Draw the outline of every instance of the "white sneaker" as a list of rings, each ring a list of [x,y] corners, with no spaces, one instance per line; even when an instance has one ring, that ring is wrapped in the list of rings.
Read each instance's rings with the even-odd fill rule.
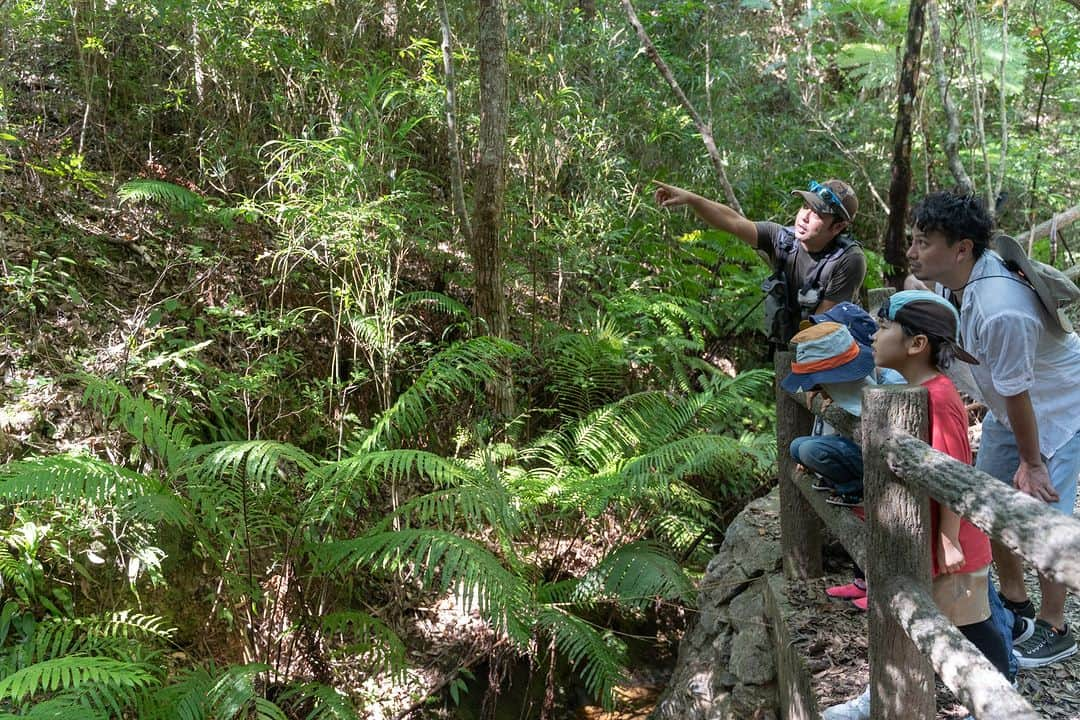
[[[822,715],[823,720],[870,720],[870,689],[868,685],[861,695],[844,703],[827,708]]]

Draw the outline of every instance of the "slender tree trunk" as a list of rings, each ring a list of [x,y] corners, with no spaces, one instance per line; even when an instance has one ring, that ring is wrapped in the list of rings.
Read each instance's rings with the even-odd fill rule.
[[[984,114],[984,104],[981,56],[981,30],[975,0],[964,0],[965,20],[968,26],[969,36],[969,46],[968,53],[970,58],[969,71],[971,80],[973,116],[978,145],[981,150],[983,164],[985,201],[990,212],[993,213],[995,209],[995,196],[993,190],[993,179],[987,147]]]
[[[398,30],[400,15],[398,0],[384,0],[381,25],[383,36],[389,40],[395,38]]]
[[[478,147],[478,161],[475,169],[473,227],[473,237],[470,246],[474,267],[476,312],[487,324],[487,333],[504,339],[509,333],[502,274],[502,222],[506,174],[506,151],[508,131],[508,76],[506,7],[503,0],[479,0],[478,37],[480,88],[480,117]],[[505,416],[513,412],[508,368],[505,379],[494,388],[492,394],[496,412]]]
[[[890,212],[884,245],[886,262],[895,269],[888,279],[900,290],[907,269],[905,231],[907,222],[908,198],[911,188],[911,146],[913,110],[919,87],[919,71],[921,50],[925,21],[925,7],[927,0],[910,0],[906,46],[899,77],[897,115],[893,141],[893,155],[889,202]]]
[[[693,121],[702,138],[717,175],[725,196],[726,203],[738,212],[743,212],[725,172],[722,159],[715,143],[711,128],[702,118],[682,90],[667,64],[660,55],[640,21],[632,5],[630,0],[621,0],[628,17],[648,55],[655,65]]]
[[[930,0],[928,4],[928,16],[931,32],[934,68],[941,100],[947,123],[947,130],[944,147],[948,166],[959,189],[965,193],[971,193],[975,188],[960,158],[958,148],[960,132],[960,124],[956,108],[949,93],[950,86],[944,58],[944,47],[941,35],[939,7],[938,0]]]
[[[464,197],[463,166],[457,123],[456,85],[452,54],[452,37],[445,0],[439,0],[438,5],[442,35],[442,49],[445,80],[446,78],[445,111],[449,155],[451,163],[451,185],[455,214],[458,218],[462,234],[468,245],[473,242],[471,225]]]
[[[999,67],[999,76],[1000,128],[1000,147],[999,170],[997,180],[993,190],[994,206],[1001,194],[1007,168],[1008,148],[1008,109],[1006,89],[1006,67],[1009,49],[1008,12],[1008,0],[1001,0],[1002,24],[1001,36],[1002,46],[1002,52]]]

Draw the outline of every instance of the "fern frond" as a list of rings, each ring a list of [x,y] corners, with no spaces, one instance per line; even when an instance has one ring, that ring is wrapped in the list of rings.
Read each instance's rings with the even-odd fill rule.
[[[138,717],[142,720],[207,720],[209,711],[208,698],[215,681],[211,674],[204,668],[198,667],[183,672],[166,686],[156,689],[140,700],[138,707]]]
[[[361,442],[361,451],[371,451],[381,444],[393,444],[402,438],[416,434],[429,422],[432,409],[440,403],[459,402],[463,395],[477,392],[483,383],[499,376],[499,364],[510,360],[522,354],[523,350],[518,346],[502,339],[490,337],[479,337],[457,343],[436,355],[412,386],[399,396],[394,404],[378,417],[373,428]]]
[[[693,597],[694,589],[693,584],[677,561],[658,544],[646,541],[639,541],[618,547],[587,573],[580,583],[573,598],[582,600],[609,599],[625,607],[644,608],[654,603],[657,598],[687,600]]]
[[[156,403],[146,398],[133,395],[128,389],[113,381],[85,373],[74,376],[85,384],[84,401],[123,428],[139,443],[161,458],[165,467],[175,469],[181,454],[192,445],[193,435],[187,423],[178,417],[175,412],[169,412]]]
[[[394,304],[397,309],[404,311],[420,305],[429,305],[438,311],[462,321],[471,321],[472,315],[468,308],[462,303],[442,293],[430,291],[415,291],[417,292],[404,293],[395,299]]]
[[[525,642],[528,637],[528,591],[523,579],[507,570],[496,556],[476,542],[445,531],[425,529],[406,529],[398,531],[379,533],[351,540],[325,544],[315,553],[327,567],[366,565],[374,569],[391,570],[404,567],[413,569],[419,576],[424,587],[441,591],[452,589],[467,609],[474,607],[494,626],[506,630],[514,641]]]
[[[231,666],[216,680],[208,692],[207,699],[211,710],[209,715],[218,720],[231,720],[252,707],[259,696],[255,690],[254,677],[259,674],[267,672],[271,669],[265,664],[252,664]]]
[[[22,714],[0,713],[0,720],[25,720],[29,719],[48,720],[109,720],[109,714],[105,711],[92,707],[80,697],[78,693],[69,692],[60,694],[32,705]]]
[[[290,687],[282,694],[279,701],[280,705],[287,707],[291,704],[307,707],[312,707],[303,720],[360,720],[360,715],[349,700],[336,689],[330,686],[316,683],[306,683]]]
[[[560,411],[566,416],[581,417],[597,407],[612,401],[620,392],[626,383],[627,360],[622,339],[609,334],[593,335],[565,332],[556,336],[550,343],[552,386]]]
[[[625,645],[608,633],[603,633],[580,618],[555,607],[548,606],[541,609],[536,621],[553,639],[556,647],[584,681],[586,689],[609,710],[613,704],[612,691],[616,684],[625,679]]]
[[[334,654],[363,658],[374,671],[396,672],[405,666],[406,650],[404,643],[395,631],[378,617],[360,611],[341,611],[328,614],[321,619],[322,631],[331,636],[339,636],[345,644],[341,646],[335,645]]]
[[[20,703],[38,693],[74,689],[93,682],[104,692],[113,692],[127,688],[147,688],[156,684],[156,680],[146,667],[138,663],[126,662],[110,658],[79,655],[71,655],[39,662],[17,671],[0,680],[0,699],[9,698],[16,703]]]
[[[149,202],[161,204],[172,210],[195,213],[205,210],[207,201],[184,187],[166,181],[141,178],[131,180],[125,183],[118,189],[117,194],[121,203],[132,202]]]
[[[187,516],[179,499],[160,481],[92,457],[72,455],[55,455],[17,461],[0,466],[0,498],[14,502],[37,501],[57,501],[72,504],[90,501],[100,504],[111,504],[133,516],[152,522],[166,522],[177,525],[182,524]]]

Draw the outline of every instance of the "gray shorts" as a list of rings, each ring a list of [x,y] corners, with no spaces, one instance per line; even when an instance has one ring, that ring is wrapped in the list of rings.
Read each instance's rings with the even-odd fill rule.
[[[982,425],[982,434],[975,466],[1012,487],[1013,478],[1019,466],[1019,453],[1014,434],[994,418],[992,414],[988,414]],[[1048,460],[1044,458],[1052,484],[1059,495],[1059,500],[1050,505],[1067,515],[1073,515],[1077,494],[1077,481],[1080,474],[1080,431]]]

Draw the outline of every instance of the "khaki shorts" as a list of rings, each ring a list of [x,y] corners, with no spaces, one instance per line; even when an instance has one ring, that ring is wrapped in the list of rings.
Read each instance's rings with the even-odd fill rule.
[[[991,614],[988,595],[988,586],[989,566],[970,573],[954,573],[939,575],[932,580],[932,596],[939,610],[956,626],[970,625],[988,619]]]

